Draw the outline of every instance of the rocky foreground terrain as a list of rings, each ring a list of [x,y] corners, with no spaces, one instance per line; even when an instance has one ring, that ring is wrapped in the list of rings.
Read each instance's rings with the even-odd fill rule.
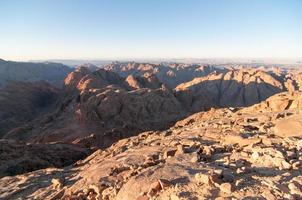
[[[0,199],[99,199],[138,200],[165,199],[169,200],[186,199],[302,199],[302,192],[302,73],[299,69],[263,68],[240,68],[174,64],[113,63],[103,69],[99,69],[83,66],[68,74],[61,89],[44,82],[26,82],[9,84],[0,91],[0,138]]]
[[[302,113],[302,92],[276,94],[260,104],[238,110],[233,108],[212,109],[206,112],[200,112],[179,121],[173,126],[163,131],[148,131],[129,138],[120,140],[109,148],[96,151],[85,159],[65,168],[49,168],[11,177],[3,177],[0,181],[0,198],[5,199],[116,199],[124,200],[167,199],[175,200],[180,199],[302,199]]]

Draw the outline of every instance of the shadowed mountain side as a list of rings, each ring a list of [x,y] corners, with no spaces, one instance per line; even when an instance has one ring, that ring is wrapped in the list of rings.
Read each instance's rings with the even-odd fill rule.
[[[9,82],[5,87],[0,89],[0,137],[13,128],[17,127],[34,119],[44,113],[48,112],[57,100],[59,97],[59,90],[55,88],[51,85],[46,82],[41,81],[32,83],[28,82]]]
[[[200,77],[196,78],[191,81],[178,85],[175,89],[176,95],[185,106],[188,109],[192,112],[200,111],[201,109],[209,109],[209,107],[236,107],[249,106],[258,103],[275,94],[284,91],[291,91],[299,89],[299,79],[302,74],[296,73],[292,74],[286,71],[282,72],[278,72],[262,70],[251,68],[243,68],[241,69],[232,69],[224,73],[220,73],[214,72],[204,77]]]
[[[250,106],[260,102],[275,94],[279,93],[285,90],[267,83],[263,83],[251,82],[247,84],[242,83],[234,80],[208,80],[198,83],[184,89],[176,89],[175,93],[176,97],[182,104],[185,108],[191,112],[195,112],[208,110],[213,107],[217,108],[230,107],[239,107]]]
[[[44,63],[22,62],[6,61],[0,59],[0,86],[5,84],[10,81],[36,82],[37,81],[45,81],[57,87],[62,87],[65,76],[72,71],[72,69],[63,64],[46,62]]]
[[[129,86],[130,87],[134,89],[148,88],[153,89],[157,89],[163,87],[163,85],[154,74],[149,74],[147,73],[141,76],[137,76],[131,75],[127,76],[125,80]],[[166,87],[165,85],[164,87]]]
[[[108,86],[102,89],[94,89],[82,91],[78,97],[69,100],[59,109],[53,114],[46,117],[50,120],[31,123],[27,124],[30,128],[15,129],[7,134],[4,138],[12,138],[29,142],[40,142],[44,143],[58,141],[63,141],[84,144],[87,146],[107,146],[119,139],[131,136],[142,131],[149,130],[156,130],[166,128],[174,122],[183,117],[185,113],[180,104],[176,99],[171,92],[160,89],[154,90],[144,89],[133,91],[128,91],[112,86]],[[30,130],[25,132],[24,129]],[[99,138],[96,141],[95,137]]]
[[[27,144],[15,141],[9,140],[0,140],[0,179],[4,176],[10,176],[18,174],[21,174],[40,169],[50,167],[58,167],[58,168],[70,165],[76,161],[84,158],[89,155],[91,151],[80,147],[76,145],[60,143],[44,144]]]
[[[145,88],[131,91],[128,85],[120,76],[115,73],[101,69],[92,73],[84,68],[79,68],[68,76],[65,80],[65,95],[61,97],[61,102],[55,111],[21,127],[15,129],[6,134],[5,138],[11,138],[28,142],[39,142],[44,143],[58,141],[63,141],[81,144],[88,146],[108,146],[119,139],[131,136],[142,131],[149,130],[156,130],[166,128],[186,114],[172,92],[165,88],[153,89],[154,90]]]

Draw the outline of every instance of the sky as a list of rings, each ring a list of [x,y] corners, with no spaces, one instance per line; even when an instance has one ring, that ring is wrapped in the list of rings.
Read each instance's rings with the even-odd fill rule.
[[[113,59],[136,58],[302,58],[302,0],[0,0],[0,58],[8,60],[61,59]]]

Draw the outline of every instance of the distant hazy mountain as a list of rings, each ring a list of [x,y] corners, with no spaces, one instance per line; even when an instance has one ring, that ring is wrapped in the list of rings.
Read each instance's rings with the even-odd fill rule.
[[[40,80],[46,81],[54,85],[59,87],[61,86],[66,75],[72,71],[72,69],[65,65],[58,63],[51,63],[47,62],[43,63],[21,62],[7,61],[0,59],[0,85],[4,85],[10,81],[21,81],[25,82],[42,81]]]
[[[115,60],[84,60],[78,59],[80,60],[72,59],[53,59],[49,60],[31,60],[31,62],[48,62],[63,63],[65,65],[72,67],[78,67],[79,65],[83,65],[83,63],[88,63],[100,67],[104,66],[113,62]]]

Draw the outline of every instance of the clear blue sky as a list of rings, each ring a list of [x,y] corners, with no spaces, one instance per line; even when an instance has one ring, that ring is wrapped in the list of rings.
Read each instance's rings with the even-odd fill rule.
[[[112,58],[180,58],[247,57],[280,57],[287,58],[302,57],[302,0],[0,0],[0,58],[15,60],[44,59],[89,59]]]

